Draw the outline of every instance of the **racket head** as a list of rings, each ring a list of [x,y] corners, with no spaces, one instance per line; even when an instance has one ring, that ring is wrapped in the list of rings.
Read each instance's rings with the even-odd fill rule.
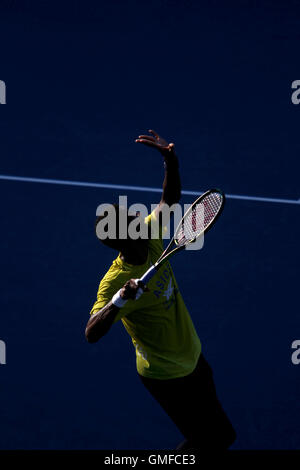
[[[211,228],[222,212],[225,202],[225,194],[220,189],[214,188],[202,194],[190,207],[186,212],[177,227],[174,236],[174,242],[179,247],[184,247],[190,243],[192,243]]]

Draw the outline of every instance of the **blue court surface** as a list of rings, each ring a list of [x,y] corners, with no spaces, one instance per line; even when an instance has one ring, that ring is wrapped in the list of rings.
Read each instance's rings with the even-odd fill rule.
[[[207,236],[202,251],[179,254],[171,264],[212,368],[219,397],[239,435],[233,449],[300,449],[300,365],[292,363],[292,342],[300,339],[299,294],[300,189],[299,185],[300,147],[299,135],[300,105],[293,104],[291,83],[300,78],[299,57],[300,1],[187,1],[163,0],[150,2],[114,1],[15,2],[1,1],[0,14],[1,61],[0,78],[6,85],[6,105],[1,107],[0,141],[1,255],[0,338],[6,345],[6,364],[0,364],[0,449],[173,449],[183,437],[138,380],[135,365],[135,351],[120,321],[98,344],[88,344],[83,334],[100,280],[116,254],[100,244],[93,231],[97,205],[104,202],[117,202],[119,195],[127,195],[129,204],[140,202],[149,206],[160,201],[160,192],[138,191],[134,187],[161,188],[163,180],[162,158],[157,151],[134,143],[134,138],[152,128],[175,144],[179,158],[183,189],[197,194],[212,187],[221,187],[228,196],[223,215]],[[183,194],[182,204],[192,203],[196,196]],[[60,181],[88,183],[69,185]],[[131,186],[123,190],[113,185]]]

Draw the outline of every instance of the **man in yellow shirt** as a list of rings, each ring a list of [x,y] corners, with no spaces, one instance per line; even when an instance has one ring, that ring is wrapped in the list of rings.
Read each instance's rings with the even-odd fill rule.
[[[106,238],[103,242],[106,246],[119,250],[119,254],[100,283],[97,296],[86,329],[86,337],[89,343],[95,342],[105,335],[114,323],[120,319],[130,336],[136,351],[137,371],[142,382],[167,413],[185,437],[185,441],[176,449],[226,449],[235,441],[235,433],[217,398],[211,370],[201,351],[201,344],[188,311],[185,305],[169,262],[164,263],[146,287],[138,280],[159,257],[163,251],[162,228],[160,223],[159,238],[145,239],[141,237],[137,239]],[[142,135],[135,141],[158,149],[164,158],[165,176],[161,201],[151,215],[144,219],[150,230],[151,224],[160,222],[160,217],[165,205],[171,205],[180,201],[181,189],[178,162],[173,143],[169,144],[154,131],[149,131],[151,135]],[[118,222],[121,208],[115,205]],[[96,226],[103,219],[103,215],[96,220]],[[128,216],[129,224],[134,217]]]

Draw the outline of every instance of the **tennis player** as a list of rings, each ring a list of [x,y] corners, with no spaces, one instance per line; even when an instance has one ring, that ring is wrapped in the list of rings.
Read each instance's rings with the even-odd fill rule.
[[[96,300],[90,314],[85,333],[87,341],[91,343],[96,342],[109,331],[113,324],[120,319],[132,339],[136,352],[137,371],[141,381],[173,421],[186,439],[175,449],[226,450],[235,442],[235,432],[217,397],[211,368],[205,359],[201,348],[201,344],[189,313],[185,305],[169,262],[164,263],[146,287],[138,280],[160,256],[163,250],[162,231],[160,229],[160,237],[156,239],[113,239],[108,238],[102,241],[107,246],[117,250],[119,254],[100,283]],[[155,148],[161,153],[164,161],[165,175],[161,201],[152,213],[145,221],[150,227],[154,220],[158,222],[164,205],[171,205],[179,202],[181,195],[181,187],[178,162],[173,142],[169,144],[154,131],[150,130],[148,135],[140,135],[136,142]],[[96,221],[96,225],[101,221],[100,216]],[[128,217],[129,224],[134,217]]]

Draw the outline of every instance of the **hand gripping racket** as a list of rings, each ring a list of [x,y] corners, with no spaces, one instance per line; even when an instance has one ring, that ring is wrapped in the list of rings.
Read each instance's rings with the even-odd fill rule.
[[[189,208],[184,215],[176,229],[174,236],[167,247],[156,262],[139,280],[145,285],[147,284],[161,266],[164,263],[172,256],[176,253],[186,248],[190,243],[195,242],[198,238],[209,230],[216,221],[223,209],[225,201],[225,195],[220,189],[211,189],[200,196]]]

